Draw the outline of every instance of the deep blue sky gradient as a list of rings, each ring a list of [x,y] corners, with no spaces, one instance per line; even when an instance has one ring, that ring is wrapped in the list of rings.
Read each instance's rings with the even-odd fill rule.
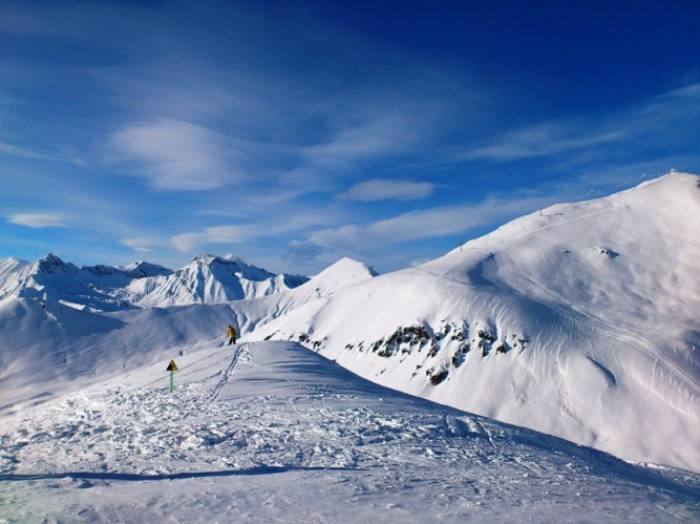
[[[123,263],[142,258],[178,267],[199,252],[233,253],[270,269],[313,273],[344,254],[361,259],[385,271],[427,260],[514,217],[553,203],[603,195],[673,169],[700,173],[700,3],[678,0],[661,2],[137,2],[1,2],[0,9],[0,255],[34,259],[51,250],[77,263]]]

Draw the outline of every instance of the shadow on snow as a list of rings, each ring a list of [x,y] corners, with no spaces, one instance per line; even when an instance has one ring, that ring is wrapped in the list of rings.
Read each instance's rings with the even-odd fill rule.
[[[144,474],[109,472],[72,472],[37,474],[0,474],[0,481],[29,481],[59,479],[68,478],[78,480],[102,480],[125,481],[159,481],[219,477],[246,476],[262,475],[283,473],[291,471],[360,471],[356,468],[336,467],[310,467],[286,465],[280,466],[267,466],[263,465],[249,468],[234,470],[206,471],[153,474]]]

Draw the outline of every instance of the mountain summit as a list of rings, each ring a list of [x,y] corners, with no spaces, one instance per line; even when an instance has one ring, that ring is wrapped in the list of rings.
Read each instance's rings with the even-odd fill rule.
[[[153,279],[131,287],[132,291],[143,291],[143,297],[135,302],[142,307],[162,307],[200,303],[213,304],[264,296],[294,288],[309,280],[304,276],[284,274],[276,275],[258,267],[246,263],[237,257],[229,256],[223,257],[207,254],[196,256],[188,265],[166,277]]]
[[[339,290],[325,300],[310,303],[255,330],[255,338],[297,339],[361,376],[390,387],[466,410],[556,435],[634,460],[664,463],[700,471],[700,450],[697,446],[697,428],[700,421],[700,193],[700,176],[672,173],[634,188],[597,200],[557,205],[517,219],[424,265],[364,280]]]

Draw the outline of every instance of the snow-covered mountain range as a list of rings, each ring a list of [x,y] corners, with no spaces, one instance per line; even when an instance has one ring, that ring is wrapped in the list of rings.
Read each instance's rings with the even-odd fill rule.
[[[107,299],[114,300],[115,290],[128,298],[141,295],[129,293],[129,288],[153,281],[152,277],[129,280],[120,277],[119,282],[129,282],[125,288],[110,287],[110,293],[97,294],[93,273],[62,262],[57,257],[49,256],[34,264],[6,260],[1,267],[7,267],[0,285],[15,290],[0,300],[0,387],[2,394],[0,409],[18,409],[25,402],[42,401],[75,388],[74,380],[82,379],[83,384],[111,377],[161,358],[163,354],[179,347],[196,348],[224,334],[227,323],[233,323],[243,332],[252,331],[256,326],[332,294],[338,289],[374,276],[370,267],[349,259],[342,259],[295,289],[260,298],[217,304],[190,304],[168,307],[140,308],[125,300],[126,307],[116,307],[106,310]],[[181,272],[188,277],[203,258],[199,257]],[[81,276],[92,279],[93,286],[76,284]],[[41,267],[46,268],[46,258],[51,260],[49,279]],[[220,258],[223,262],[209,260],[217,269],[229,261]],[[162,282],[167,285],[175,281],[168,278],[180,272],[168,274]],[[220,287],[222,283],[208,280],[210,288]],[[260,273],[247,273],[250,277],[270,274],[259,269]],[[35,273],[40,282],[50,282],[43,287],[34,280]],[[241,267],[243,263],[234,260],[230,266]],[[92,309],[89,304],[103,306],[102,310]],[[70,296],[70,301],[56,296]],[[192,296],[184,295],[187,303]]]
[[[195,304],[215,304],[264,296],[292,289],[307,281],[305,276],[285,274],[275,274],[244,262],[238,258],[230,256],[199,255],[181,270],[173,271],[161,266],[143,261],[133,263],[124,267],[116,267],[101,265],[79,267],[71,263],[67,263],[54,254],[49,254],[33,264],[13,257],[0,260],[0,300],[10,297],[39,297],[45,301],[57,301],[65,306],[97,312],[103,312],[137,308],[160,307]]]
[[[471,412],[545,432],[607,451],[628,460],[661,463],[700,472],[700,316],[700,176],[672,173],[633,189],[592,201],[558,205],[520,218],[425,265],[378,276],[364,264],[345,258],[307,281],[302,277],[274,275],[230,257],[203,256],[176,272],[149,265],[131,268],[78,268],[51,256],[32,264],[9,258],[0,263],[0,387],[5,394],[0,409],[15,410],[24,403],[40,401],[70,390],[75,377],[103,379],[160,359],[175,348],[193,348],[222,335],[227,322],[235,323],[247,341],[294,340],[373,382]]]

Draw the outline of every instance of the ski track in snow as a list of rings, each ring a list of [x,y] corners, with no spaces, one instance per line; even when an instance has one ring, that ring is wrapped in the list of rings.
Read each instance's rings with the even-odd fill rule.
[[[659,363],[669,372],[683,379],[688,386],[696,390],[700,389],[700,384],[679,366],[672,362],[647,339],[622,327],[613,325],[602,318],[582,310],[574,305],[568,302],[561,296],[544,286],[528,278],[528,284],[539,289],[549,297],[546,305],[556,311],[564,317],[580,325],[582,328],[616,341],[632,343],[650,359]],[[511,287],[494,279],[494,284],[505,290],[514,291],[524,297],[522,293],[518,292]],[[670,407],[677,409],[674,405]]]
[[[244,345],[236,345],[229,365],[224,372],[220,380],[212,390],[208,397],[208,401],[215,401],[219,395],[224,386],[228,383],[240,356],[243,350],[248,348]]]

